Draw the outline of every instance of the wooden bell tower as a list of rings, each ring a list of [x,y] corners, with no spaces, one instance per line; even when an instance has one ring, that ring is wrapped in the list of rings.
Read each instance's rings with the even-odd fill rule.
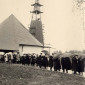
[[[35,0],[35,3],[30,6],[33,6],[34,8],[32,12],[31,10],[32,16],[29,32],[40,42],[40,43],[44,45],[43,33],[42,24],[41,17],[41,13],[44,13],[40,11],[40,7],[44,5],[41,5],[39,2],[39,0]]]

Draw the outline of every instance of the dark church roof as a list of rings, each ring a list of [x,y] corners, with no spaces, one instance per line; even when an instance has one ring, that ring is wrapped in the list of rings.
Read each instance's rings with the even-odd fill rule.
[[[25,27],[16,19],[14,15],[10,15],[5,21],[1,23],[0,28],[0,50],[19,50],[19,45],[23,45],[36,46],[43,46],[37,39],[33,37]]]

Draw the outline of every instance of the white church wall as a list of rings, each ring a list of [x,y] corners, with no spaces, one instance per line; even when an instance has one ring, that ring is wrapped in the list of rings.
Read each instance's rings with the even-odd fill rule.
[[[22,46],[19,46],[19,50],[21,57],[23,55],[23,51]]]
[[[42,47],[38,47],[30,46],[19,46],[19,51],[21,56],[22,55],[25,53],[29,53],[32,54],[33,53],[40,54],[43,49]]]

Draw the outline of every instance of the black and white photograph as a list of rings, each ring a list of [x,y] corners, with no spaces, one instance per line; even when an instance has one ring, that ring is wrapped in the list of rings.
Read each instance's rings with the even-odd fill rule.
[[[85,85],[85,0],[0,0],[0,85]]]

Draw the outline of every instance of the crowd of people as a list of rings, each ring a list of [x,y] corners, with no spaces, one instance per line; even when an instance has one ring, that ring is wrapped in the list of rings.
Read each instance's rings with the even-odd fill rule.
[[[83,72],[84,72],[84,61],[85,61],[85,59],[82,56],[74,55],[75,56],[65,57],[64,55],[63,57],[58,56],[56,58],[53,58],[54,59],[50,58],[50,60],[49,61],[52,62],[51,60],[53,60],[53,66],[54,66],[54,69],[55,71],[60,71],[62,68],[63,72],[65,72],[68,73],[68,70],[72,70],[72,71],[74,74],[77,74],[78,73],[80,75],[80,74],[83,75]],[[51,68],[52,68],[52,65]],[[52,57],[52,56],[51,56]]]
[[[36,66],[40,68],[44,67],[46,70],[47,66],[48,68],[49,66],[51,71],[53,67],[54,71],[60,71],[62,68],[63,72],[69,73],[68,72],[68,70],[72,70],[73,73],[76,74],[78,73],[79,75],[83,75],[84,69],[84,61],[85,59],[81,56],[75,55],[71,57],[72,56],[68,57],[64,57],[66,56],[61,57],[61,55],[57,55],[55,58],[54,55],[45,55],[47,54],[43,55],[42,56],[42,52],[40,55],[31,54],[33,55],[29,54],[23,54],[23,56],[20,56],[18,52],[17,54],[6,54],[1,56],[0,59],[1,62],[9,63],[13,64],[11,63],[23,64],[21,65],[26,65],[30,66],[28,65]]]

